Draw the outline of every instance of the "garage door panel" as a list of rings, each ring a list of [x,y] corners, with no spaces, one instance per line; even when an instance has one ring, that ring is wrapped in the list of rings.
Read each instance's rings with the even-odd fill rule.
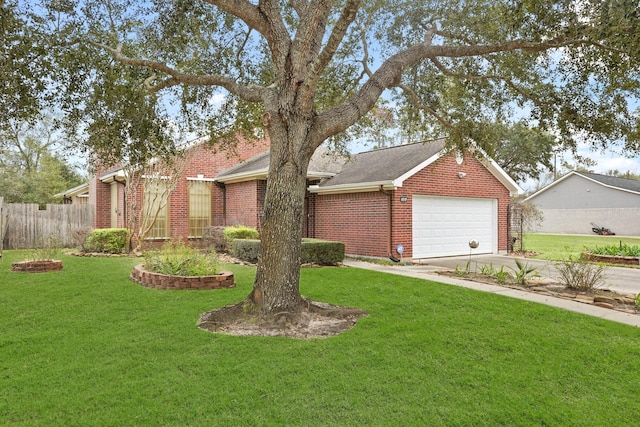
[[[472,239],[477,239],[480,243],[480,247],[474,250],[473,253],[492,253],[497,239],[497,202],[493,199],[482,199],[443,197],[413,196],[413,256],[417,258],[463,255],[469,253],[468,242]]]

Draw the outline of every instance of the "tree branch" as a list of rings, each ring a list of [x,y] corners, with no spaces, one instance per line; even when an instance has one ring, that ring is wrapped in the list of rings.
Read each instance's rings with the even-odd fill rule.
[[[516,84],[510,79],[496,74],[478,75],[473,75],[455,72],[446,67],[436,58],[430,58],[431,62],[444,74],[458,79],[471,81],[488,80],[495,80],[504,82],[505,84],[525,98],[540,106],[548,106],[554,104],[549,102],[544,101],[530,93]]]
[[[293,42],[292,51],[294,55],[293,63],[300,66],[301,70],[294,70],[294,73],[306,74],[307,64],[316,58],[322,42],[328,17],[331,11],[331,2],[327,1],[314,1],[309,3],[301,17],[300,24],[296,32],[295,38]],[[301,79],[305,79],[305,76],[300,76]]]
[[[282,76],[286,73],[287,58],[290,52],[291,40],[289,33],[285,25],[282,17],[280,3],[276,0],[258,0],[258,9],[265,18],[267,25],[264,31],[260,31],[265,38],[270,47],[274,65]]]
[[[302,17],[307,6],[309,4],[307,0],[289,0],[289,4],[296,12],[300,18]]]
[[[560,36],[541,42],[533,42],[519,39],[507,42],[486,45],[456,46],[432,45],[429,41],[412,46],[388,58],[354,96],[344,103],[317,115],[317,132],[314,136],[322,140],[345,130],[360,119],[365,113],[371,109],[384,90],[393,87],[399,86],[402,73],[406,67],[420,60],[441,57],[458,58],[488,55],[494,53],[521,50],[531,52],[540,52],[564,46],[589,44],[587,40]]]
[[[224,11],[239,18],[251,28],[256,30],[262,34],[268,33],[269,24],[265,16],[261,14],[259,8],[245,0],[204,0],[205,2],[215,6]]]
[[[374,74],[369,67],[368,62],[369,58],[369,54],[368,43],[366,37],[366,28],[363,28],[361,24],[357,24],[359,30],[361,34],[361,39],[363,51],[363,57],[361,61],[363,68],[363,72],[362,70],[363,75],[366,75],[370,77]]]
[[[408,86],[404,84],[399,84],[398,87],[404,91],[407,95],[411,104],[417,109],[421,110],[427,113],[435,118],[446,128],[453,129],[454,125],[437,112],[437,111],[423,103],[420,100],[416,93]]]
[[[335,54],[343,39],[349,27],[355,19],[360,6],[360,0],[347,0],[340,17],[335,24],[327,42],[322,51],[311,65],[309,72],[309,77],[311,81],[315,83],[327,66]]]
[[[154,85],[155,74],[147,78],[144,82],[145,87],[152,93],[156,93],[163,89],[181,84],[187,84],[195,86],[218,86],[224,88],[230,92],[249,102],[259,102],[263,101],[264,92],[266,88],[256,85],[243,85],[239,84],[232,79],[221,75],[196,75],[183,73],[161,62],[138,58],[131,58],[122,54],[121,50],[122,46],[114,48],[95,42],[90,42],[95,46],[105,50],[112,54],[115,60],[123,64],[139,67],[146,67],[171,76]]]
[[[284,70],[285,61],[289,50],[290,38],[287,30],[282,18],[280,6],[277,1],[271,0],[259,0],[258,7],[246,0],[204,0],[208,3],[215,6],[229,14],[235,16],[243,21],[250,29],[254,29],[262,35],[266,40],[270,47],[274,64],[278,70]]]

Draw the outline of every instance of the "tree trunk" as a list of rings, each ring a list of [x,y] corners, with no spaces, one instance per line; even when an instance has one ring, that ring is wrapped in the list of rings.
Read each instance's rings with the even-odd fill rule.
[[[261,223],[261,235],[262,247],[253,290],[250,298],[263,313],[295,313],[300,310],[302,300],[299,290],[300,256],[304,199],[306,188],[306,169],[302,175],[294,163],[288,162],[271,169],[268,176],[264,210]]]
[[[249,298],[263,314],[298,313],[302,307],[302,298],[299,290],[300,258],[307,171],[311,155],[306,138],[310,128],[309,123],[298,116],[299,121],[288,122],[280,121],[270,122],[268,126],[271,142],[269,171],[263,212],[261,219],[261,238],[262,246],[253,290]]]

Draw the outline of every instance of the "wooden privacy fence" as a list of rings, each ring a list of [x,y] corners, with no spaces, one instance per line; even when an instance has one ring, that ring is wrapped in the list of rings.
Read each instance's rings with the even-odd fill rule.
[[[60,247],[71,247],[79,245],[74,236],[74,231],[83,228],[93,228],[93,205],[47,205],[46,210],[40,210],[38,204],[3,204],[0,197],[0,236],[3,240],[0,244],[0,249],[19,249],[36,248],[54,245]]]

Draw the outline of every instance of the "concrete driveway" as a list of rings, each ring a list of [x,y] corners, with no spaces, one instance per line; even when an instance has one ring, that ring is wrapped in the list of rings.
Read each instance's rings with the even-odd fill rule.
[[[505,270],[509,272],[511,268],[516,268],[515,257],[504,255],[492,255],[479,255],[439,258],[425,259],[421,260],[419,264],[409,266],[395,267],[419,270],[455,270],[457,265],[459,269],[465,269],[468,262],[470,271],[480,271],[481,267],[485,265],[493,265],[493,269],[499,269],[504,266]],[[640,268],[620,267],[606,267],[605,273],[606,281],[606,287],[619,292],[636,294],[640,293]],[[556,280],[559,276],[558,272],[553,262],[519,257],[518,259],[529,266],[535,268],[540,276]]]

